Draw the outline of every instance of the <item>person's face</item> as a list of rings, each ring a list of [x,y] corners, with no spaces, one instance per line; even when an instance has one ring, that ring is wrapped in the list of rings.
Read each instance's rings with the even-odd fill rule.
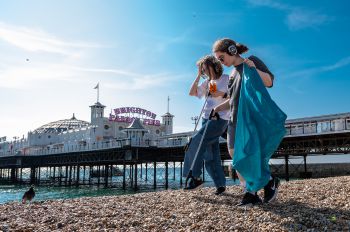
[[[207,65],[203,64],[202,67],[202,73],[210,79],[212,78],[210,77],[214,74],[213,73],[212,67],[209,67],[208,69]]]
[[[202,66],[202,74],[209,77],[210,74],[208,69],[206,65],[204,63]]]
[[[219,52],[215,52],[215,57],[224,65],[228,67],[232,66],[233,64],[234,58],[235,60],[234,56],[231,56],[224,52],[217,51]]]

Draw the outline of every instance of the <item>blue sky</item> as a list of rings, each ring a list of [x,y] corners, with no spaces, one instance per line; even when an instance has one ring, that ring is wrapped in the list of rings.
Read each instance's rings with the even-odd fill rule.
[[[114,108],[125,106],[136,106],[156,112],[158,120],[167,108],[167,96],[170,96],[170,112],[175,115],[175,132],[188,131],[193,129],[191,117],[199,114],[203,101],[188,96],[188,90],[197,72],[195,63],[201,56],[211,53],[212,43],[218,38],[229,37],[248,46],[250,50],[246,57],[253,54],[263,59],[275,75],[275,87],[269,90],[274,99],[290,118],[349,112],[350,86],[350,59],[348,1],[287,1],[250,0],[220,1],[150,1],[0,1],[0,136],[20,136],[46,123],[71,117],[74,112],[78,119],[89,120],[90,114],[89,106],[96,102],[96,91],[92,88],[100,82],[100,102],[107,106],[106,115]]]

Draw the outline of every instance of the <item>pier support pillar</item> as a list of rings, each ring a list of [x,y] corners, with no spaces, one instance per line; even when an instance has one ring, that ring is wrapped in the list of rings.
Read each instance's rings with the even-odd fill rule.
[[[307,168],[306,155],[304,155],[303,159],[304,157],[304,172],[306,173],[307,172]]]
[[[146,161],[145,168],[145,179],[146,183],[148,179],[148,170],[147,172],[148,168],[148,164]]]
[[[86,167],[84,164],[83,169],[83,186],[85,183],[85,177]]]
[[[154,173],[153,180],[154,183],[153,184],[154,189],[156,189],[156,184],[157,186],[156,179],[156,162],[154,162],[154,171],[153,175]]]
[[[31,167],[30,170],[30,184],[34,184],[35,183],[35,179],[36,169],[35,167]]]
[[[183,178],[182,177],[183,173],[183,169],[182,165],[183,167],[183,162],[180,162],[180,183],[181,187],[183,183]]]
[[[165,164],[165,188],[168,189],[168,161],[166,161]]]
[[[289,161],[289,157],[287,154],[285,157],[285,180],[288,181],[289,181],[289,164],[288,159]]]
[[[68,180],[68,166],[66,166],[65,169],[65,186],[67,186]]]
[[[90,165],[89,168],[89,185],[93,184],[92,183],[92,178],[93,166]]]
[[[137,179],[137,171],[138,173],[137,167],[137,163],[135,163],[134,174],[134,180],[135,178],[134,185],[134,191],[136,191],[138,187],[137,184],[138,186]]]
[[[105,184],[105,187],[108,187],[108,176],[109,166],[107,165],[105,165],[104,170],[104,177],[105,181],[104,179]]]
[[[123,190],[127,189],[126,188],[126,165],[124,160],[123,167]]]
[[[60,167],[58,168],[59,176],[59,186],[63,185],[62,184],[62,167]]]
[[[143,174],[143,170],[142,166],[143,166],[141,161],[140,166],[140,179],[142,179]]]
[[[21,168],[20,171],[20,183],[22,183],[23,179],[22,180],[23,168]]]
[[[53,170],[53,183],[57,182],[56,181],[56,168],[54,165]],[[50,168],[50,173],[51,171],[51,166]]]
[[[131,163],[129,166],[130,167],[129,171],[129,175],[131,182],[130,186],[131,185],[132,188],[134,184],[134,179],[133,181],[134,177],[133,166]]]
[[[11,180],[12,182],[16,182],[17,180],[17,169],[15,168],[11,168]]]
[[[98,179],[98,186],[100,186],[100,182],[101,170],[100,166],[97,167]]]
[[[69,186],[71,186],[72,182],[72,171],[73,167],[71,165],[69,168]]]
[[[75,168],[77,168],[76,171],[76,186],[80,185],[79,184],[80,178],[80,166],[79,165]]]

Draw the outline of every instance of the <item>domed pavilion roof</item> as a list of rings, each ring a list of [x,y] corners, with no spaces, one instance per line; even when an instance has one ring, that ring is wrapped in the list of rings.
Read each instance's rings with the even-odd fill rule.
[[[73,117],[69,119],[66,119],[52,122],[44,125],[36,129],[33,133],[56,133],[56,134],[69,130],[74,129],[78,129],[84,127],[86,127],[90,125],[90,123],[85,121],[76,119],[74,114],[73,113]]]

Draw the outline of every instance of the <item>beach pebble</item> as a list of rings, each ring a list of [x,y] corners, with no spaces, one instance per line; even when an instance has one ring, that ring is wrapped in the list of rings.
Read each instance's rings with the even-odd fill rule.
[[[332,178],[299,180],[281,183],[278,199],[274,202],[269,204],[263,204],[252,207],[236,207],[242,197],[242,189],[237,186],[229,186],[223,195],[217,196],[213,194],[215,189],[207,187],[189,192],[178,190],[171,190],[119,196],[85,197],[73,199],[39,201],[24,206],[18,202],[12,202],[0,205],[0,231],[7,231],[140,231],[350,231],[350,177],[345,176]],[[258,194],[263,198],[263,190]]]

